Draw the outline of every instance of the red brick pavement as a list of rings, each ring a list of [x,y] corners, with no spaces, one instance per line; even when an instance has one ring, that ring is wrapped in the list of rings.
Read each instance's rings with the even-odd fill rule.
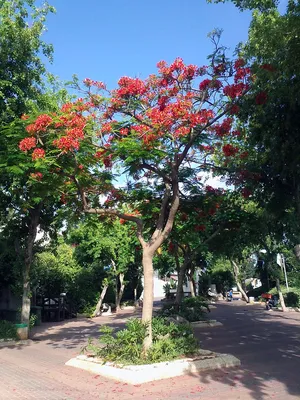
[[[184,399],[193,399],[214,400],[220,399],[261,400],[270,399],[279,400],[300,399],[300,315],[296,313],[283,314],[266,312],[259,306],[248,306],[235,302],[231,304],[220,304],[212,313],[212,317],[224,322],[224,327],[219,327],[195,330],[203,348],[232,353],[242,359],[242,367],[238,369],[202,373],[198,376],[186,376],[134,386],[117,382],[64,365],[67,360],[75,356],[86,342],[88,336],[97,336],[99,325],[105,323],[121,326],[132,313],[128,311],[109,317],[101,317],[91,320],[74,320],[52,325],[44,324],[35,331],[34,341],[28,346],[0,348],[0,374],[1,378],[0,393],[0,400],[30,399],[49,400],[86,400],[95,399],[112,400],[139,399],[160,400],[171,398],[175,400]]]

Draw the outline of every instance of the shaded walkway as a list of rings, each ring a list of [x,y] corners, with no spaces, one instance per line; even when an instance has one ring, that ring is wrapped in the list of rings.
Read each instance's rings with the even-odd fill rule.
[[[159,400],[170,398],[175,400],[190,399],[216,400],[226,398],[236,400],[258,400],[273,399],[280,400],[300,399],[300,381],[299,377],[300,363],[300,314],[296,313],[283,314],[267,312],[260,306],[248,306],[239,302],[218,304],[216,309],[212,310],[211,317],[223,322],[223,327],[198,329],[194,332],[200,340],[203,348],[234,354],[242,360],[242,368],[223,371],[204,372],[199,376],[188,376],[133,386],[119,383],[64,365],[67,360],[75,356],[90,336],[97,337],[100,323],[122,327],[128,317],[133,316],[132,311],[127,310],[111,317],[101,317],[91,320],[83,319],[66,321],[53,324],[44,324],[36,330],[34,341],[28,346],[0,349],[0,370],[2,381],[0,396],[1,400],[29,399],[58,400],[72,400],[109,399],[113,400],[142,399]]]

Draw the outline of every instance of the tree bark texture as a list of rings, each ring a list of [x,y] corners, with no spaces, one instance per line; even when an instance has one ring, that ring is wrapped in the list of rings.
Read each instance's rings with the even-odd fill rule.
[[[28,337],[30,317],[30,303],[31,305],[30,296],[30,271],[32,263],[33,257],[33,248],[37,233],[37,228],[39,224],[41,210],[42,204],[40,203],[34,207],[29,210],[28,234],[26,243],[24,264],[23,275],[23,290],[22,299],[21,318],[21,322],[27,325],[27,337]]]
[[[284,299],[280,286],[280,283],[278,278],[276,278],[276,287],[278,292],[280,304],[281,304],[282,310],[284,312],[288,311],[287,310]]]
[[[143,346],[143,350],[145,354],[152,345],[152,327],[153,305],[153,301],[154,297],[153,292],[154,287],[153,278],[153,253],[148,250],[149,249],[144,249],[142,263],[143,267],[144,279],[144,293],[143,300],[142,319],[143,323],[147,323],[147,335],[144,341]]]
[[[249,303],[249,299],[246,293],[243,288],[239,278],[239,267],[237,263],[233,260],[232,259],[231,263],[233,267],[234,276],[236,281],[237,286],[239,290],[242,294],[243,297],[247,303]]]
[[[180,304],[183,298],[184,293],[183,292],[183,286],[187,269],[190,263],[190,259],[185,259],[183,263],[180,267],[179,273],[178,276],[177,288],[176,295],[176,301],[175,299],[176,304]]]
[[[124,273],[120,273],[116,280],[116,309],[117,313],[120,309],[120,306],[124,290],[125,286],[124,281]],[[120,284],[120,288],[119,286]]]
[[[108,288],[108,285],[104,285],[103,287],[98,301],[94,312],[93,315],[94,317],[100,315],[101,313],[101,307],[105,296]]]

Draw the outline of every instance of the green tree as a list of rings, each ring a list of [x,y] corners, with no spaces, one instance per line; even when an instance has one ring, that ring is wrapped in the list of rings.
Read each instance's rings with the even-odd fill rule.
[[[70,240],[76,245],[75,256],[80,264],[87,267],[91,265],[98,266],[104,271],[104,277],[102,285],[102,289],[93,315],[99,315],[102,303],[109,285],[113,285],[115,294],[115,302],[117,311],[119,311],[121,302],[125,287],[125,276],[134,260],[134,249],[136,245],[136,239],[128,226],[124,224],[120,224],[119,220],[102,222],[93,216],[83,223],[76,229],[70,232]]]
[[[44,21],[48,13],[55,10],[46,3],[41,7],[37,8],[34,1],[28,0],[7,1],[1,0],[0,5],[0,129],[0,163],[1,175],[0,179],[1,193],[1,221],[14,238],[15,244],[15,258],[23,266],[22,270],[23,280],[22,321],[28,324],[30,309],[30,269],[33,259],[34,247],[38,226],[43,224],[49,216],[54,211],[50,203],[44,200],[49,196],[50,190],[40,183],[43,173],[38,165],[38,160],[32,162],[18,152],[18,143],[26,132],[19,119],[23,113],[28,113],[37,108],[45,105],[46,96],[43,100],[43,90],[46,71],[40,55],[42,54],[51,60],[53,48],[42,41],[41,37],[45,29]]]

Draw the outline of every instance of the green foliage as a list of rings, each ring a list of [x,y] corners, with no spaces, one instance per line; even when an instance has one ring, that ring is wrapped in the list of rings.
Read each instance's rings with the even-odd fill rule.
[[[30,315],[29,324],[29,329],[32,329],[35,325],[37,321],[37,315],[33,314]]]
[[[41,94],[41,88],[43,85],[43,78],[46,73],[45,67],[40,57],[41,53],[51,61],[53,48],[40,39],[45,29],[44,23],[47,14],[56,11],[44,1],[43,6],[38,8],[33,0],[19,0],[15,1],[5,0],[0,0],[0,125],[9,122],[18,117],[27,110],[26,104],[29,99],[37,101]]]
[[[177,325],[169,322],[163,318],[156,317],[152,319],[153,344],[147,353],[147,356],[143,355],[143,341],[147,334],[147,325],[138,319],[132,319],[127,322],[126,329],[121,330],[114,333],[112,327],[104,326],[100,328],[101,335],[99,339],[100,345],[94,345],[91,340],[84,350],[91,351],[105,362],[109,361],[121,364],[145,364],[166,361],[190,355],[196,354],[198,349],[198,345],[197,341],[194,337],[191,327],[187,325]]]
[[[263,12],[265,12],[275,8],[278,4],[280,0],[208,0],[209,3],[224,3],[230,1],[237,7],[242,11],[247,10],[259,10]]]
[[[8,321],[2,320],[0,320],[0,339],[5,339],[3,340],[12,339],[17,339],[17,330],[16,326],[12,323]]]
[[[300,304],[300,298],[299,293],[291,292],[287,292],[285,298],[285,302],[286,306],[291,307],[298,307]]]
[[[206,318],[206,313],[210,311],[209,306],[205,299],[202,297],[188,297],[184,298],[181,304],[172,303],[164,305],[161,310],[159,310],[158,314],[163,317],[176,317],[176,315],[180,316],[186,319],[187,321],[192,322],[202,320]]]
[[[300,305],[299,298],[300,300],[300,288],[293,287],[289,287],[289,289],[286,288],[286,286],[281,286],[281,290],[283,294],[286,305],[286,306],[291,307],[299,307]],[[273,288],[273,289],[268,292],[272,294],[276,294],[278,293],[276,288]]]

